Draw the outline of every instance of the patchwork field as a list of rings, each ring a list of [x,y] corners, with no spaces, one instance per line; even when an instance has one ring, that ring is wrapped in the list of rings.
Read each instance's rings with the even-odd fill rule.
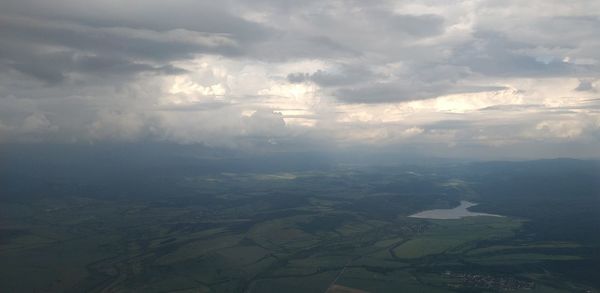
[[[501,217],[471,217],[449,220],[414,219],[406,216],[421,210],[447,208],[457,205],[465,192],[468,200],[481,200],[481,208],[489,207],[486,198],[477,194],[478,183],[455,179],[452,171],[443,176],[422,169],[418,178],[402,169],[365,170],[267,174],[233,174],[172,178],[163,183],[173,187],[172,193],[106,198],[78,193],[61,193],[33,198],[4,197],[0,206],[0,285],[3,292],[111,292],[115,291],[174,292],[394,292],[597,292],[598,244],[585,238],[545,239],[538,229],[539,219],[516,215]],[[483,212],[501,213],[502,210],[488,209]]]

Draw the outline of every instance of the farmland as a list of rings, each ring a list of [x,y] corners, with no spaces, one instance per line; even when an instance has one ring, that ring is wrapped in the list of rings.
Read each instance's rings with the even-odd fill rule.
[[[115,188],[95,182],[83,182],[76,190],[54,178],[46,179],[53,188],[16,196],[17,187],[4,189],[1,206],[0,281],[3,291],[86,292],[125,291],[166,292],[324,292],[331,287],[330,292],[458,292],[501,291],[554,292],[597,291],[598,243],[595,239],[582,237],[578,234],[563,239],[538,233],[545,230],[539,214],[509,214],[505,199],[487,198],[482,192],[486,187],[479,174],[471,175],[467,166],[444,169],[421,168],[417,170],[422,176],[410,175],[417,166],[380,169],[345,168],[279,173],[252,173],[188,174],[147,180],[138,192],[133,185]],[[447,220],[414,219],[407,216],[423,210],[454,207],[463,199],[481,202],[481,211],[503,214],[507,217],[471,217]],[[168,185],[168,192],[163,188],[152,188],[152,184]],[[580,197],[579,201],[596,199]]]

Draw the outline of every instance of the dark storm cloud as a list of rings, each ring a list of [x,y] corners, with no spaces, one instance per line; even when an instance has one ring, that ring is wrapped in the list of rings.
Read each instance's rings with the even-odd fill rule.
[[[367,68],[381,66],[391,62],[404,62],[407,71],[397,76],[402,80],[414,79],[413,90],[403,89],[394,94],[387,90],[372,90],[352,88],[340,89],[342,102],[355,100],[353,93],[380,92],[382,96],[368,98],[369,102],[418,99],[434,96],[439,93],[454,92],[457,87],[444,85],[467,77],[472,73],[492,77],[531,77],[572,75],[583,70],[594,72],[594,68],[573,65],[556,58],[543,58],[523,51],[535,49],[536,44],[513,40],[504,32],[476,29],[471,39],[414,46],[411,41],[442,35],[451,21],[438,14],[394,11],[389,3],[333,2],[259,1],[251,5],[234,1],[215,2],[179,0],[167,2],[157,1],[135,1],[126,6],[112,1],[94,1],[84,2],[65,0],[54,2],[34,0],[8,0],[3,2],[0,14],[0,38],[4,48],[8,43],[15,50],[1,50],[3,67],[14,69],[50,83],[62,82],[71,72],[79,72],[126,75],[149,71],[161,74],[175,74],[184,72],[170,64],[174,61],[189,59],[199,54],[210,54],[229,57],[240,57],[278,62],[302,58],[333,59],[372,56],[377,58],[364,58],[349,67],[334,71],[322,70],[311,74],[295,73],[288,75],[291,82],[310,80],[321,86],[332,87],[360,83],[383,84],[391,82],[373,75]],[[585,30],[587,37],[599,33],[593,26],[599,22],[597,16],[569,16],[555,19],[561,23],[555,30],[567,28]],[[271,13],[270,21],[257,22],[241,16],[265,13]],[[533,24],[541,27],[553,25],[543,18]],[[426,87],[418,83],[434,82]],[[439,52],[452,52],[446,56]]]
[[[450,62],[457,65],[469,67],[472,71],[491,77],[534,77],[555,76],[572,75],[576,71],[576,66],[557,59],[550,59],[544,60],[521,52],[527,49],[532,49],[536,45],[511,40],[501,33],[490,31],[483,31],[474,34],[474,39],[456,49],[456,54]]]
[[[69,73],[87,74],[93,76],[102,76],[113,75],[126,77],[132,74],[143,72],[168,75],[185,73],[186,71],[168,64],[166,65],[157,66],[145,63],[132,61],[121,57],[84,55],[72,51],[50,52],[46,53],[38,52],[27,52],[23,49],[11,53],[2,55],[7,56],[11,56],[11,59],[4,59],[3,65],[33,77],[49,84],[56,84],[64,81]],[[1,53],[6,53],[6,50],[0,50]]]
[[[237,5],[228,1],[205,1],[183,0],[164,1],[152,0],[135,0],[122,3],[117,1],[99,0],[91,1],[57,0],[52,2],[37,0],[5,0],[3,4],[4,14],[28,16],[32,18],[61,20],[93,27],[124,27],[157,31],[166,31],[180,29],[208,33],[227,34],[238,40],[251,40],[264,39],[270,35],[270,30],[262,25],[241,18],[235,9]]]
[[[174,61],[190,59],[202,54],[236,57],[244,55],[252,44],[269,37],[274,31],[259,24],[244,20],[227,9],[226,5],[197,1],[173,1],[169,3],[154,1],[133,2],[123,5],[109,1],[96,1],[84,2],[65,0],[53,2],[30,0],[17,1],[7,0],[0,5],[0,71],[15,70],[50,84],[58,84],[68,79],[71,74],[87,74],[92,78],[96,76],[128,77],[144,72],[166,75],[184,73],[184,70],[173,65]]]
[[[444,19],[441,15],[427,14],[410,14],[396,13],[390,9],[388,5],[382,5],[382,2],[373,3],[361,2],[356,2],[344,9],[332,10],[324,9],[307,14],[301,16],[318,27],[322,27],[326,30],[344,29],[344,26],[363,26],[361,30],[378,30],[381,34],[377,36],[364,36],[367,37],[380,37],[405,36],[423,37],[432,36],[440,34],[444,31]]]
[[[376,75],[371,71],[366,68],[366,66],[350,65],[340,65],[328,70],[319,70],[313,73],[292,73],[287,76],[288,81],[292,83],[300,83],[310,81],[324,87],[332,87],[346,85],[356,84],[375,79]]]
[[[181,29],[168,31],[155,31],[117,27],[94,27],[65,22],[2,16],[0,14],[0,38],[2,42],[0,49],[0,64],[49,83],[62,82],[69,73],[106,74],[128,75],[140,72],[153,72],[159,74],[179,74],[186,71],[168,64],[172,61],[189,58],[198,53],[233,55],[240,54],[235,41],[223,34],[208,34]]]
[[[0,19],[0,33],[4,41],[40,47],[45,46],[52,46],[102,54],[108,54],[126,57],[135,57],[156,60],[172,60],[190,58],[195,53],[205,53],[218,52],[224,55],[234,55],[239,54],[235,41],[223,34],[213,34],[182,29],[177,29],[165,31],[156,31],[145,29],[138,29],[123,27],[95,27],[66,22],[25,18],[13,18],[5,17]]]

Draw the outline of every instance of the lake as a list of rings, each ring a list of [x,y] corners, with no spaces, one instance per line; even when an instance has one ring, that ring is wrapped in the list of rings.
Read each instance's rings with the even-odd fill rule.
[[[461,201],[459,206],[451,209],[436,209],[423,211],[409,216],[414,218],[437,219],[459,219],[464,217],[477,216],[486,216],[501,217],[503,216],[492,214],[472,212],[467,209],[478,204],[466,201]]]

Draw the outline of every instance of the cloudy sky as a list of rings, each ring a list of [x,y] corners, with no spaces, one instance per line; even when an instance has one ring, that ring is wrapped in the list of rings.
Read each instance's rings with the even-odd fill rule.
[[[557,1],[553,0],[393,1],[294,1],[290,0],[222,1],[2,0],[0,4],[0,143],[80,143],[84,144],[145,142],[194,143],[234,149],[329,150],[353,148],[403,150],[410,149],[437,156],[482,157],[600,157],[600,0]]]

